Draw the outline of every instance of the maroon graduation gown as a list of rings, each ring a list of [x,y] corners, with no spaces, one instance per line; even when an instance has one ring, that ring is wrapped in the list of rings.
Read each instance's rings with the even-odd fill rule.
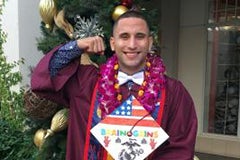
[[[49,70],[49,62],[52,56],[58,48],[57,46],[41,60],[34,70],[31,81],[31,87],[34,92],[40,96],[51,100],[70,108],[68,125],[67,144],[67,149],[66,160],[82,160],[83,158],[85,140],[88,121],[88,115],[91,102],[92,94],[95,85],[97,81],[98,73],[98,69],[92,65],[79,65],[79,59],[77,59],[72,62],[66,67],[61,70],[55,77],[51,78]],[[191,97],[181,82],[168,77],[167,76],[166,89],[166,96],[162,120],[160,125],[166,131],[170,138],[163,144],[156,149],[151,157],[154,160],[192,160],[194,155],[194,151],[197,129],[197,119],[193,102]],[[130,94],[136,95],[138,86],[135,86],[135,90]],[[122,92],[127,92],[126,86],[121,87]],[[127,99],[127,94],[126,94],[123,99]]]

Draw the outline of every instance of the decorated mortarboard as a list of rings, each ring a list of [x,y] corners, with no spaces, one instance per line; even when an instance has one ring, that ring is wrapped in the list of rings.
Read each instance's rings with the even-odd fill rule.
[[[167,134],[154,119],[151,115],[137,100],[134,96],[131,96],[125,101],[110,114],[108,115],[101,121],[95,126],[91,130],[91,132],[99,142],[107,151],[114,159],[143,160],[149,155],[165,141],[170,137]]]

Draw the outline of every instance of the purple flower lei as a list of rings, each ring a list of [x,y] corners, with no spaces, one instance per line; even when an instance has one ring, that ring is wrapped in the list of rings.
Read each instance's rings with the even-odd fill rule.
[[[157,103],[159,96],[160,91],[164,86],[166,80],[165,79],[164,73],[165,71],[165,67],[161,58],[160,58],[156,55],[152,54],[148,54],[146,60],[145,70],[144,75],[144,81],[139,90],[137,99],[143,106],[147,111],[152,112],[155,108],[155,104]],[[120,93],[119,88],[118,82],[117,78],[118,68],[117,56],[114,54],[105,64],[101,66],[100,71],[99,88],[98,86],[99,95],[98,99],[100,106],[102,117],[104,117],[108,114],[110,113],[121,104],[122,96]]]

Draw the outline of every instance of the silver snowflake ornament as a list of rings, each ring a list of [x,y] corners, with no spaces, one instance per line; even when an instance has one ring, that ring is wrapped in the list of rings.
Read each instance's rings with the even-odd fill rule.
[[[103,29],[99,24],[96,16],[92,17],[91,17],[88,19],[84,18],[86,17],[82,17],[78,15],[75,18],[76,23],[74,27],[74,31],[73,36],[75,39],[80,39],[88,37],[97,36],[102,36],[103,38]]]

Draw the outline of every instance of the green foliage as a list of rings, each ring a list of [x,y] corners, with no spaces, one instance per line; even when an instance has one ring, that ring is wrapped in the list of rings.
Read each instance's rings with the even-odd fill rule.
[[[23,92],[22,88],[19,92],[15,91],[11,88],[13,87],[19,83],[22,79],[21,73],[19,72],[12,72],[13,68],[18,64],[20,64],[16,62],[12,63],[7,63],[6,58],[3,54],[0,54],[0,108],[1,106],[0,118],[10,122],[11,124],[12,125],[18,128],[21,128],[22,124],[20,123],[23,121],[24,117],[22,114],[23,100]]]
[[[19,62],[8,63],[5,56],[4,57],[3,49],[3,45],[6,41],[7,34],[0,27],[0,80],[0,107],[1,111],[0,114],[0,118],[4,120],[9,121],[9,123],[15,127],[20,128],[21,128],[23,119],[23,115],[21,115],[22,111],[23,103],[23,89],[18,92],[13,90],[12,88],[20,82],[21,82],[22,78],[21,73],[17,71],[13,72],[14,69],[21,63],[23,63],[23,60],[17,61]],[[2,12],[2,7],[4,6],[1,6],[1,14]],[[4,0],[3,3],[4,5]]]
[[[30,133],[26,131],[24,132],[20,131],[19,129],[12,126],[8,121],[1,119],[0,120],[0,128],[1,132],[0,141],[0,159],[3,160],[30,160],[35,159],[34,156],[35,158],[37,154],[37,150],[34,146],[32,137]]]
[[[25,124],[24,125],[25,117],[23,111],[23,89],[20,89],[20,91],[14,91],[13,88],[21,82],[22,78],[21,73],[13,70],[20,65],[24,61],[22,60],[12,63],[8,63],[4,54],[3,49],[3,45],[6,41],[7,35],[2,29],[2,25],[0,22],[0,129],[1,133],[0,140],[0,160],[18,160],[22,159],[27,160],[33,159],[34,155],[36,155],[36,149],[33,145],[32,137],[28,131],[24,130]],[[2,14],[2,9],[5,4],[5,0],[3,0],[0,6],[0,17]]]
[[[56,46],[70,40],[64,32],[64,31],[58,28],[54,27],[54,29],[52,30],[48,30],[50,29],[45,28],[45,25],[42,21],[40,28],[41,26],[42,37],[38,38],[37,37],[38,46],[38,50],[42,51],[43,53],[47,53],[49,51],[54,47],[52,46]]]

